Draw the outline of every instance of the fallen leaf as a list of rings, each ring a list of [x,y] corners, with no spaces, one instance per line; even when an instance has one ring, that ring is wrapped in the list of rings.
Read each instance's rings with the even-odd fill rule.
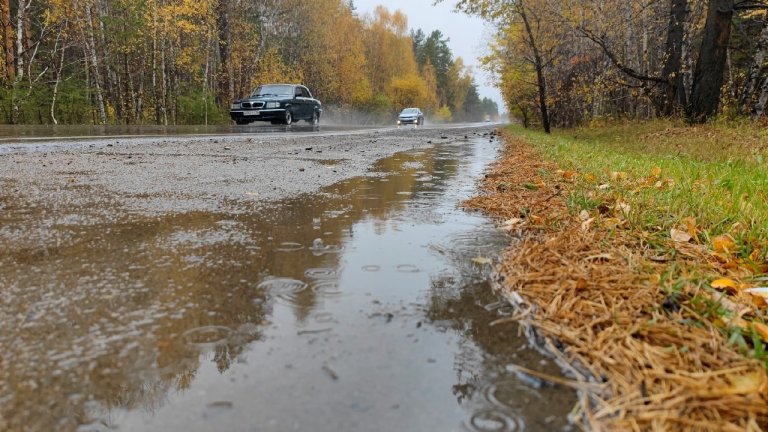
[[[620,201],[616,203],[615,210],[626,216],[628,215],[631,209],[631,206],[623,201]]]
[[[609,261],[614,259],[614,258],[611,254],[607,253],[601,253],[603,254],[598,254],[587,257],[583,259],[587,261],[598,260],[604,260]]]
[[[589,219],[590,217],[590,215],[588,211],[586,210],[582,210],[579,214],[579,218],[583,221],[585,221]]]
[[[651,169],[651,176],[654,177],[660,177],[662,170],[660,167],[656,166]]]
[[[588,182],[593,182],[597,180],[597,176],[595,174],[589,173],[584,176],[584,180]]]
[[[768,327],[764,324],[757,322],[753,322],[753,327],[758,334],[760,335],[763,340],[768,342]]]
[[[612,217],[608,218],[602,219],[602,223],[606,228],[611,229],[617,228],[624,225],[626,221],[618,218]]]
[[[749,328],[749,323],[745,320],[740,317],[732,317],[730,318],[726,318],[725,322],[729,325],[733,327],[737,327],[745,330]]]
[[[622,181],[627,179],[628,177],[628,173],[626,172],[612,172],[610,176],[612,180],[618,180]]]
[[[752,288],[748,288],[743,291],[752,295],[768,299],[768,287],[756,287]]]
[[[734,251],[737,247],[735,241],[732,236],[728,234],[724,234],[714,238],[712,241],[714,251],[722,253],[730,253]]]
[[[584,232],[588,231],[595,220],[595,218],[590,218],[581,223],[581,230]]]
[[[727,278],[720,278],[711,282],[710,284],[713,288],[722,289],[728,289],[734,291],[737,289],[738,285],[736,282],[731,279]]]
[[[670,231],[670,236],[674,242],[682,243],[686,243],[690,241],[692,237],[686,232],[672,228]]]
[[[697,227],[697,222],[695,217],[687,217],[682,219],[682,222],[686,225],[686,229],[688,233],[692,238],[698,242],[698,235],[699,231]]]
[[[487,265],[492,263],[491,259],[483,257],[476,257],[472,259],[472,262],[479,265]]]
[[[524,219],[520,218],[512,218],[507,220],[502,224],[501,228],[508,231],[511,230],[520,225],[524,222]]]
[[[724,389],[724,394],[729,394],[733,395],[738,394],[749,394],[762,392],[766,385],[766,376],[764,372],[760,371],[753,371],[745,374],[731,375],[727,376],[732,386]],[[768,326],[763,325],[758,323],[754,323],[756,328],[757,331],[765,338],[757,327],[759,325],[765,328],[765,331],[768,332]]]
[[[602,184],[597,187],[598,190],[606,190],[610,188],[610,185],[608,184]]]
[[[562,176],[564,180],[570,181],[577,177],[578,173],[574,171],[570,170],[566,171],[563,171]]]

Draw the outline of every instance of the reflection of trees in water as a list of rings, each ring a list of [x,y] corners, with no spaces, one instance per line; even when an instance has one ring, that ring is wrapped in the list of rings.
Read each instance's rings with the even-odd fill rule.
[[[457,382],[451,388],[459,404],[476,414],[492,410],[498,410],[513,419],[523,418],[527,426],[534,430],[562,430],[567,422],[566,415],[577,399],[573,391],[557,387],[537,388],[526,387],[526,383],[516,381],[518,376],[506,369],[509,364],[518,364],[538,370],[542,368],[540,355],[528,347],[528,342],[515,323],[491,326],[493,322],[506,316],[510,310],[506,302],[493,292],[486,270],[460,263],[471,263],[472,256],[455,249],[445,253],[457,269],[457,273],[441,275],[432,279],[426,317],[437,328],[449,328],[461,336],[454,362]],[[485,393],[498,384],[503,385],[511,382],[519,386],[506,389],[504,395],[510,408],[500,407],[497,402],[490,401]],[[559,368],[553,363],[549,363],[543,372],[553,375],[560,375]],[[546,409],[541,409],[541,401],[550,401]]]
[[[278,300],[255,287],[266,276],[290,277],[310,283],[304,275],[307,268],[338,268],[339,254],[314,254],[307,249],[296,252],[274,252],[279,242],[292,241],[308,246],[318,237],[327,244],[341,246],[356,221],[367,219],[384,220],[404,208],[412,197],[400,192],[436,191],[429,199],[439,199],[439,187],[417,184],[415,171],[438,172],[434,184],[456,174],[458,161],[436,157],[437,151],[431,148],[416,155],[400,154],[379,162],[377,170],[388,175],[386,183],[375,177],[362,177],[339,183],[316,194],[276,203],[270,210],[234,215],[196,212],[158,217],[141,217],[113,212],[107,224],[77,226],[73,236],[66,225],[52,227],[70,242],[51,249],[56,255],[38,253],[40,245],[8,245],[6,257],[0,257],[0,276],[16,287],[36,287],[13,301],[0,304],[0,316],[17,318],[6,320],[12,331],[1,336],[0,405],[0,430],[67,430],[94,419],[110,419],[112,409],[142,409],[153,411],[163,407],[170,392],[192,389],[202,362],[211,361],[222,374],[254,343],[262,338],[262,328]],[[182,339],[186,331],[207,326],[224,326],[234,333],[212,350],[201,350]],[[286,299],[299,322],[304,320],[317,308],[318,294],[308,288]],[[70,302],[49,303],[29,331],[23,319],[30,304],[42,304],[46,298],[65,298]],[[72,353],[68,364],[51,360],[51,354]],[[85,209],[55,209],[76,215]],[[321,228],[316,230],[315,218],[321,218]],[[419,168],[403,168],[414,161]],[[344,216],[330,217],[341,209]]]
[[[493,358],[500,344],[510,344],[509,340],[489,340],[489,325],[496,317],[484,310],[482,306],[498,300],[488,283],[468,283],[459,275],[444,275],[431,281],[430,297],[426,314],[428,319],[439,328],[449,328],[461,336],[457,353],[454,359],[454,367],[457,377],[457,382],[452,388],[454,394],[460,404],[475,398],[476,394],[484,385],[488,378],[498,367],[494,360],[486,364],[488,357]]]

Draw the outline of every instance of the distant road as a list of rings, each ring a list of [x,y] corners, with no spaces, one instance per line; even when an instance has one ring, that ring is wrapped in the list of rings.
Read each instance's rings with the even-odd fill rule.
[[[103,126],[93,125],[0,125],[0,143],[41,140],[124,138],[187,136],[205,136],[238,134],[242,135],[263,134],[289,134],[318,133],[311,126],[298,123],[290,126],[262,124],[253,124],[244,126],[228,125],[204,125],[172,126],[140,125],[107,125]],[[394,125],[347,125],[321,124],[318,132],[333,133],[399,128]],[[418,128],[450,128],[487,125],[489,123],[464,123],[463,124],[433,125],[427,124]],[[413,128],[416,126],[402,126],[401,128]]]

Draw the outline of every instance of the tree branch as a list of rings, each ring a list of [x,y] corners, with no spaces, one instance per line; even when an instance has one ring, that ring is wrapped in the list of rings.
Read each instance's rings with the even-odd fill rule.
[[[647,75],[639,72],[621,62],[618,58],[609,48],[606,41],[601,37],[595,35],[584,27],[578,26],[576,30],[600,47],[611,62],[622,72],[632,78],[643,81],[664,84],[668,84],[667,80],[661,77]]]

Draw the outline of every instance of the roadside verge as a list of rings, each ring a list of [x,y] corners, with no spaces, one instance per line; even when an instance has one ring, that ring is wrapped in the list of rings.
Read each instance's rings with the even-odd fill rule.
[[[589,172],[577,162],[554,161],[540,151],[542,143],[507,130],[501,132],[507,147],[497,165],[488,172],[483,182],[485,193],[464,203],[467,207],[478,209],[500,220],[503,228],[512,234],[513,244],[503,255],[497,271],[497,288],[519,308],[515,318],[536,331],[544,346],[566,366],[582,396],[577,416],[584,427],[595,430],[760,430],[768,425],[768,377],[765,371],[764,339],[768,334],[759,297],[748,290],[764,283],[765,259],[761,244],[748,251],[729,234],[712,235],[694,218],[652,223],[659,228],[652,231],[640,220],[649,218],[633,191],[666,189],[674,179],[662,176],[662,168],[654,166],[642,174],[605,168]],[[663,220],[666,206],[655,210]]]

